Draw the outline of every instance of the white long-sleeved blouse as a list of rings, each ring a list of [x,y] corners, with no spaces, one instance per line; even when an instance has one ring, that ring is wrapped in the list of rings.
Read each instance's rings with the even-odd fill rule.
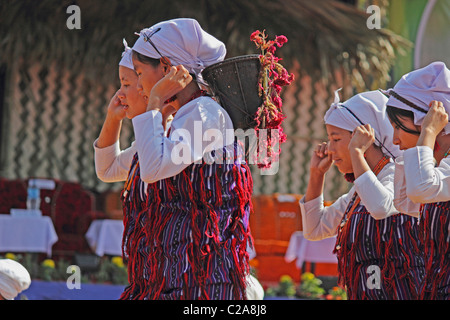
[[[400,212],[394,207],[394,164],[391,160],[379,173],[377,177],[372,171],[367,171],[354,181],[354,185],[347,194],[345,194],[338,198],[331,206],[325,207],[323,203],[323,195],[307,202],[302,198],[299,202],[301,210],[303,225],[303,233],[305,237],[310,240],[319,240],[330,237],[335,236],[340,222],[354,193],[357,192],[363,204],[374,219],[384,219]],[[418,216],[418,213],[413,213],[412,216]]]
[[[429,203],[450,201],[450,158],[441,159],[440,165],[436,167],[432,148],[424,146],[418,146],[404,151],[403,156],[397,158],[395,166],[395,205],[400,211],[404,212],[419,211],[420,203]]]
[[[209,97],[200,97],[189,102],[180,109],[172,120],[170,135],[166,138],[162,124],[162,114],[157,111],[146,112],[132,119],[133,126],[136,139],[128,149],[120,150],[119,142],[104,148],[98,148],[94,142],[96,172],[99,179],[105,182],[113,182],[126,180],[133,157],[137,151],[139,158],[141,179],[146,183],[150,183],[177,175],[191,164],[202,160],[206,154],[213,150],[219,149],[226,145],[232,148],[234,137],[233,125],[228,114],[219,104]]]

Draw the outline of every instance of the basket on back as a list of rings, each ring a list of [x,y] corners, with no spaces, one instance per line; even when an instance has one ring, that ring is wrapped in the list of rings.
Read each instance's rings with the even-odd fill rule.
[[[246,55],[230,58],[205,68],[202,73],[204,80],[209,84],[212,91],[221,105],[228,113],[233,123],[235,129],[242,129],[244,130],[256,127],[255,115],[262,102],[262,98],[258,92],[258,83],[261,67],[259,55]]]

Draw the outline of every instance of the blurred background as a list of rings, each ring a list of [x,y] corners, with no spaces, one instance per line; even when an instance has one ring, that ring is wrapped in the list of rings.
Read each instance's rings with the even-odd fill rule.
[[[96,255],[85,235],[94,220],[108,219],[121,221],[121,207],[119,196],[122,183],[106,184],[96,178],[92,142],[98,137],[109,101],[119,86],[118,65],[123,49],[122,38],[131,46],[138,37],[133,34],[162,20],[180,17],[196,18],[205,30],[224,42],[227,47],[227,58],[241,55],[259,53],[249,38],[252,31],[265,29],[270,38],[284,34],[289,42],[276,52],[285,67],[296,75],[296,81],[283,92],[283,111],[287,118],[282,125],[288,139],[282,146],[279,170],[276,175],[261,175],[257,167],[253,167],[255,213],[251,216],[251,226],[256,246],[256,257],[253,264],[261,283],[275,282],[283,275],[289,275],[298,282],[305,266],[285,259],[292,233],[301,230],[301,219],[297,201],[306,190],[310,155],[316,143],[326,140],[323,116],[333,99],[335,90],[342,87],[341,102],[359,92],[392,86],[404,74],[438,59],[450,66],[450,0],[314,0],[229,0],[225,1],[195,0],[64,1],[56,0],[3,0],[0,4],[0,213],[9,215],[11,208],[26,208],[28,182],[30,178],[43,178],[55,181],[54,189],[40,190],[42,215],[51,217],[58,239],[53,246],[53,256],[74,259],[76,254]],[[325,200],[332,201],[349,189],[349,185],[334,168],[326,177]],[[66,12],[69,5],[78,5],[81,15],[81,29],[69,29],[66,23],[71,14]],[[134,139],[130,120],[124,122],[120,143],[122,148],[127,148]],[[368,19],[373,19],[374,12],[366,10],[372,5],[378,8],[380,28],[368,28]],[[335,265],[317,264],[315,274],[335,275]]]

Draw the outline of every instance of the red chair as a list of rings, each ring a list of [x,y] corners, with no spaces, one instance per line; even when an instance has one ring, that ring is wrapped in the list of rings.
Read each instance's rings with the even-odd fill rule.
[[[95,210],[95,197],[91,192],[83,188],[80,183],[72,182],[66,182],[54,179],[55,183],[55,189],[51,190],[41,189],[40,194],[41,198],[40,209],[43,215],[51,217],[54,226],[59,239],[57,243],[53,246],[52,251],[55,257],[61,256],[72,258],[75,253],[93,253],[84,237],[92,220],[107,218],[104,213]],[[0,177],[0,213],[5,214],[9,214],[11,208],[26,208],[28,179],[17,179],[11,180]]]
[[[59,238],[58,242],[54,245],[53,250],[56,255],[61,254],[65,256],[72,256],[76,253],[90,253],[91,250],[85,238],[85,234],[87,231],[91,222],[96,219],[102,219],[106,216],[101,212],[95,210],[95,197],[91,192],[85,189],[78,183],[57,181],[56,187],[50,201],[50,213],[57,233]],[[46,192],[42,192],[41,209],[43,201],[46,206],[49,199],[45,200]]]
[[[13,180],[2,178],[0,178],[0,214],[9,214],[11,208],[26,208],[27,190],[27,184],[24,180],[18,179]]]

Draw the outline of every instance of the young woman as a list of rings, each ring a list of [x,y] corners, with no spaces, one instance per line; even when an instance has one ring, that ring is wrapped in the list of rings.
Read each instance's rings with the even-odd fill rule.
[[[105,182],[126,181],[130,171],[138,170],[136,158],[138,153],[134,141],[128,149],[120,150],[119,139],[123,118],[132,119],[146,110],[147,106],[143,96],[137,91],[137,83],[138,79],[132,63],[132,51],[125,42],[125,50],[119,63],[119,76],[121,87],[112,98],[108,108],[106,118],[99,136],[94,143],[96,172],[99,178]],[[142,181],[136,181],[132,184],[129,180],[124,189],[124,194],[129,195],[123,198],[124,220],[123,251],[123,257],[127,264],[129,281],[130,285],[125,290],[121,297],[139,298],[139,293],[144,292],[143,284],[145,275],[141,270],[149,256],[145,252],[145,239],[142,226],[146,218],[146,192],[147,184]],[[161,125],[166,126],[170,120],[172,109],[166,108]]]
[[[405,150],[402,156],[396,160],[395,177],[396,181],[395,196],[395,204],[398,209],[404,211],[416,211],[420,208],[421,219],[420,226],[420,234],[423,243],[426,266],[426,274],[421,298],[426,299],[450,300],[450,231],[450,160],[448,156],[450,149],[450,126],[448,120],[448,114],[450,110],[450,72],[443,62],[435,62],[423,68],[413,71],[403,76],[393,88],[387,92],[390,97],[387,105],[387,113],[394,129],[393,142]]]
[[[143,264],[136,266],[142,276],[122,298],[163,299],[244,299],[247,275],[249,270],[247,244],[250,237],[248,221],[251,204],[252,182],[249,168],[241,159],[241,155],[234,141],[232,122],[225,110],[203,91],[197,83],[202,81],[201,72],[206,66],[222,61],[226,52],[224,44],[202,30],[197,21],[190,19],[176,19],[162,22],[141,31],[139,38],[133,46],[133,64],[138,77],[137,87],[147,104],[146,109],[132,119],[136,141],[135,169],[129,171],[128,182],[124,196],[134,207],[134,191],[137,184],[146,183],[147,200],[139,215],[143,216],[139,234],[133,234],[134,245],[142,249],[141,254],[148,256]],[[169,105],[176,112],[170,126],[168,136],[164,134],[162,110]]]
[[[318,146],[312,155],[309,182],[305,196],[300,202],[303,222],[303,231],[306,239],[315,240],[337,236],[335,250],[338,260],[339,283],[346,288],[349,299],[417,299],[420,285],[423,275],[423,260],[419,252],[417,218],[417,212],[409,216],[398,212],[393,205],[394,191],[393,187],[394,165],[390,157],[396,157],[400,154],[398,148],[391,143],[392,129],[384,112],[387,99],[381,92],[373,91],[359,94],[343,103],[339,103],[338,97],[326,114],[325,121],[329,141]],[[324,207],[323,202],[324,177],[333,162],[349,181],[353,181],[354,185],[348,193],[340,197],[330,207]]]

